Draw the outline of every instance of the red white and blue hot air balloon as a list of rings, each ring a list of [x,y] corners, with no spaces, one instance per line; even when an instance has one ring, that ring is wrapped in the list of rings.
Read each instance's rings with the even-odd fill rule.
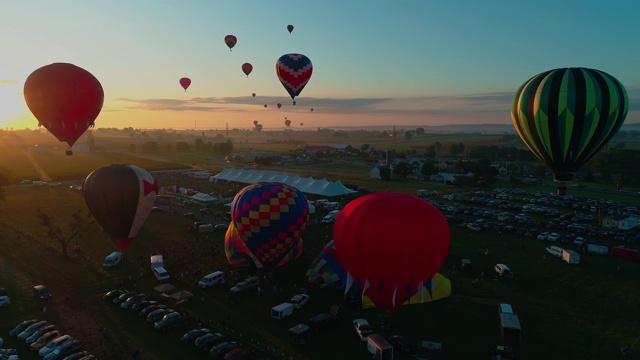
[[[281,83],[294,101],[292,105],[296,105],[295,97],[299,95],[309,81],[313,71],[313,66],[309,58],[304,55],[291,53],[281,56],[276,63],[276,73]]]

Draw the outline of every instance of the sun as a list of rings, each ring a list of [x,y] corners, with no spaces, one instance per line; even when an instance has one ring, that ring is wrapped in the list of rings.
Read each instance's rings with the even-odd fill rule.
[[[20,121],[28,112],[23,96],[21,94],[22,89],[19,83],[15,82],[8,82],[0,80],[0,129],[7,127],[11,127]]]

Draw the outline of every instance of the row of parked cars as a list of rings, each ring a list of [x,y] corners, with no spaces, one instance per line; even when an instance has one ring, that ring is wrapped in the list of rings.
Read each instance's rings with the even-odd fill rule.
[[[45,360],[95,360],[96,357],[87,351],[83,351],[82,343],[68,334],[63,335],[60,329],[56,325],[50,324],[47,320],[30,319],[22,322],[12,329],[9,333],[10,337],[15,337],[19,340],[28,344],[31,351],[37,351],[40,356]],[[17,349],[0,349],[0,359],[14,360],[18,360]],[[3,342],[0,337],[0,348]]]
[[[244,346],[239,342],[229,339],[224,333],[214,332],[206,328],[196,328],[185,333],[179,340],[184,344],[191,344],[198,348],[208,352],[210,356],[217,359],[232,360],[242,360],[253,359],[255,352],[252,347]]]
[[[150,323],[154,324],[155,330],[165,330],[185,324],[189,318],[189,314],[179,312],[155,301],[149,300],[146,294],[121,289],[117,289],[108,292],[103,295],[103,299],[121,307],[123,309],[128,309],[144,318]]]

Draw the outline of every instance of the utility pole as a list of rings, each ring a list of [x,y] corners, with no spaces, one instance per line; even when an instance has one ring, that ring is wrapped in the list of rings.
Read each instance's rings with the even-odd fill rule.
[[[226,124],[226,131],[225,135],[226,133],[225,137],[228,139],[229,134],[229,130],[228,121]]]

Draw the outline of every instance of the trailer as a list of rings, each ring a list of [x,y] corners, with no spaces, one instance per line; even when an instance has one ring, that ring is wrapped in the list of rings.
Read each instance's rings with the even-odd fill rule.
[[[636,261],[640,261],[640,251],[635,249],[626,248],[623,246],[614,246],[616,247],[612,247],[611,252],[613,256],[619,257],[627,260]]]
[[[607,246],[595,244],[587,244],[586,251],[591,253],[602,254],[607,254],[609,253],[609,249]]]
[[[580,254],[572,250],[563,250],[562,253],[562,258],[566,263],[571,264],[579,264],[580,262]]]
[[[514,344],[520,343],[521,339],[521,328],[518,316],[514,314],[502,313],[500,315],[500,331],[502,340],[509,343]]]

